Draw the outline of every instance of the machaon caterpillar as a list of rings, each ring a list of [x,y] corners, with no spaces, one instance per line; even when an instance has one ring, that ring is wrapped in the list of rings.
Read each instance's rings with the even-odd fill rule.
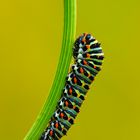
[[[100,45],[100,44],[91,34],[83,33],[82,35],[77,38],[74,44],[73,51],[74,64],[71,67],[70,71],[67,76],[66,79],[65,86],[62,92],[62,95],[59,101],[55,111],[52,117],[51,118],[49,123],[47,127],[42,134],[40,140],[59,140],[62,136],[66,135],[67,132],[71,126],[74,122],[74,120],[79,112],[80,108],[80,107],[85,99],[85,95],[86,95],[88,91],[90,86],[94,80],[96,75],[101,69],[102,62],[104,58],[104,54]]]

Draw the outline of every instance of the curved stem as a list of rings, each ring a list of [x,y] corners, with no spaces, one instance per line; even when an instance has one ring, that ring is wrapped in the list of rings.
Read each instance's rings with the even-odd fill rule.
[[[65,82],[65,78],[68,72],[68,69],[70,64],[72,53],[72,48],[75,37],[76,27],[76,0],[64,0],[64,23],[63,36],[61,52],[57,69],[53,84],[48,97],[40,113],[37,118],[32,127],[27,134],[24,139],[25,140],[38,140],[41,134],[45,128],[49,121],[54,111],[55,111],[58,100],[59,100],[62,93],[62,90],[64,86]]]

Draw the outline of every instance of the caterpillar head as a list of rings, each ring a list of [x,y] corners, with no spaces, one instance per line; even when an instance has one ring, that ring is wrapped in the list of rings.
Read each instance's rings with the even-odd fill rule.
[[[73,57],[76,58],[78,57],[76,56],[80,53],[83,53],[84,51],[85,44],[86,45],[91,45],[89,44],[95,40],[95,38],[92,38],[94,37],[90,35],[92,34],[83,33],[82,35],[77,38],[74,44],[73,51]]]

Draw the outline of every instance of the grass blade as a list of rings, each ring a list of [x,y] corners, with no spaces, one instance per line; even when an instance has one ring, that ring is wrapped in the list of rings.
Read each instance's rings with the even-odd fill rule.
[[[50,91],[49,95],[40,113],[37,118],[32,127],[27,134],[24,139],[25,140],[38,140],[41,134],[48,123],[56,107],[58,100],[59,100],[62,93],[62,89],[63,89],[65,83],[65,79],[68,72],[69,67],[72,55],[72,48],[75,37],[76,27],[76,0],[64,0],[64,24],[63,35],[61,52],[57,69],[53,84]]]

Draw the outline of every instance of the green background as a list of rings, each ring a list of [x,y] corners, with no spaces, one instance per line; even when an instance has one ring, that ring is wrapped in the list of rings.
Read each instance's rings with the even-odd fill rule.
[[[139,37],[140,31],[140,0],[119,0],[115,1],[111,0],[78,0],[77,5],[77,36],[83,32],[91,32],[102,44],[103,49],[105,53],[105,58],[102,71],[101,71],[91,89],[84,104],[81,109],[81,113],[77,117],[75,125],[72,126],[66,137],[62,138],[64,140],[140,140],[140,73],[139,55],[140,47]],[[57,67],[61,46],[63,23],[63,0],[19,0],[5,0],[0,2],[0,140],[22,140],[34,121],[49,93]]]

